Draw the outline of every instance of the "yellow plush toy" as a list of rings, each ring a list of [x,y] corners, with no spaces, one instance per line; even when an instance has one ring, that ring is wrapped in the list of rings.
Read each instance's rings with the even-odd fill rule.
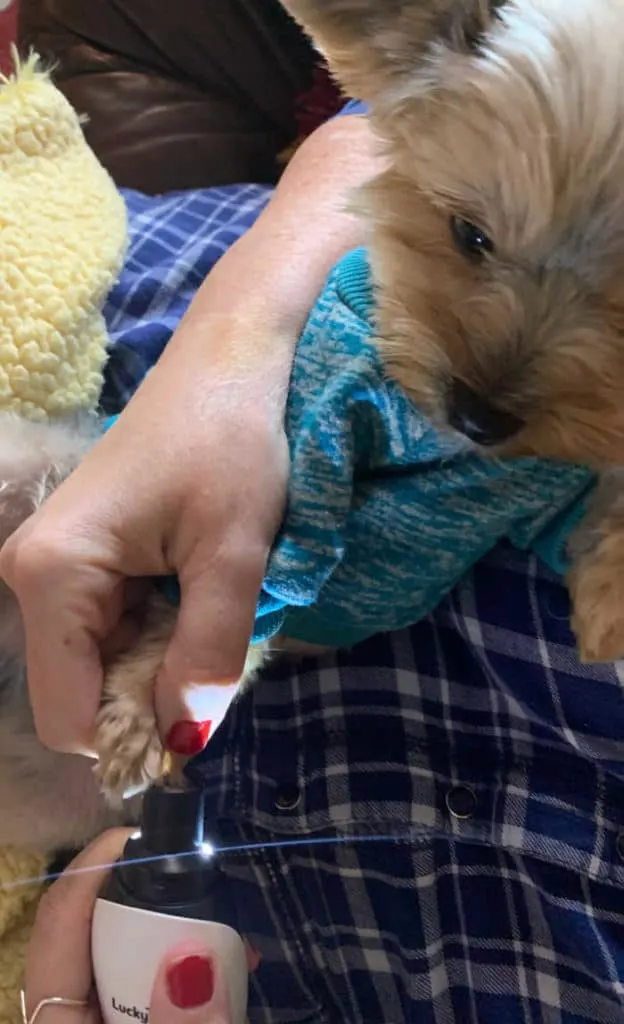
[[[13,77],[0,79],[0,411],[10,410],[32,419],[66,415],[96,406],[100,392],[108,338],[101,307],[121,268],[126,246],[126,216],[124,203],[109,177],[85,142],[78,116],[54,86],[33,55],[21,67],[16,57]],[[0,1024],[15,1024],[20,1019],[19,998],[24,954],[42,883],[20,884],[23,879],[37,879],[45,869],[46,857],[0,848]]]
[[[101,308],[122,263],[126,239],[125,205],[107,174],[85,142],[78,116],[32,57],[0,89],[0,408],[36,418],[66,414],[97,404],[101,386],[107,336]]]
[[[0,1023],[5,1024],[16,1024],[20,1021],[19,992],[23,983],[23,968],[30,932],[43,886],[39,880],[47,867],[45,857],[0,847]]]

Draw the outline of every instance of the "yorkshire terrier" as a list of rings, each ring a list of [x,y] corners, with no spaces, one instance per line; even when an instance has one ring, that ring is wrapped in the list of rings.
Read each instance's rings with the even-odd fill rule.
[[[580,657],[586,661],[611,661],[624,656],[624,450],[624,294],[620,285],[624,261],[624,65],[621,59],[624,31],[621,2],[614,0],[292,0],[282,0],[321,50],[346,93],[368,103],[371,122],[387,157],[387,169],[361,190],[355,200],[369,228],[369,250],[378,297],[378,343],[388,371],[439,428],[460,431],[484,453],[499,458],[533,455],[587,464],[601,476],[594,504],[572,541],[573,566],[568,579]]]
[[[388,371],[439,428],[463,433],[482,453],[498,458],[533,455],[587,464],[601,475],[594,504],[573,540],[573,566],[568,579],[581,658],[606,662],[624,656],[624,476],[619,468],[624,450],[624,125],[624,20],[618,0],[286,0],[285,6],[311,36],[347,93],[368,102],[371,122],[386,155],[385,169],[354,198],[368,229],[368,244],[378,299],[378,343]],[[175,611],[154,600],[138,644],[109,668],[98,726],[99,781],[106,795],[116,797],[161,777],[165,767],[152,704],[153,681],[172,633]],[[0,800],[4,822],[18,821],[40,778],[48,791],[55,757],[38,747],[28,709],[17,610],[9,592],[2,592],[1,642],[6,650],[0,687]],[[7,421],[0,429],[5,458],[0,457],[4,502],[0,524],[7,536],[77,462],[88,443],[83,428],[48,427]],[[65,762],[93,803],[78,832],[101,826],[108,814],[103,801],[96,806],[87,766]],[[250,679],[267,655],[263,648],[253,648],[241,684]],[[12,739],[16,721],[29,738],[30,755]]]

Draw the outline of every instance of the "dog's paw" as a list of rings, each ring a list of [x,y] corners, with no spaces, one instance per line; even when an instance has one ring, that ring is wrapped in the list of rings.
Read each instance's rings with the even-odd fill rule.
[[[154,705],[154,685],[175,626],[175,609],[161,598],[154,598],[150,606],[143,629],[134,647],[117,659],[107,672],[103,692],[103,702],[96,721],[95,753],[98,758],[95,771],[103,792],[110,803],[116,805],[130,794],[135,794],[166,778],[176,784],[181,784],[186,758],[175,757],[165,750],[159,736]],[[243,674],[235,690],[239,694],[255,677],[268,657],[266,644],[259,644],[249,649]]]
[[[167,647],[175,625],[175,609],[161,598],[155,597],[150,605],[142,631],[134,647],[119,657],[107,670],[103,690],[103,701],[96,722],[95,752],[98,759],[95,770],[103,792],[110,803],[117,804],[129,795],[140,792],[169,773],[171,766],[159,736],[154,705],[154,688],[157,675],[163,663]]]
[[[101,708],[97,718],[95,747],[98,760],[94,769],[104,795],[111,805],[118,805],[121,801],[146,789],[149,785],[162,779],[167,771],[167,758],[158,734],[153,708],[145,701],[138,702],[135,694],[124,694],[106,702]]]
[[[572,627],[577,639],[579,659],[583,662],[610,662],[624,658],[624,545],[619,535],[604,537],[593,551],[582,558],[571,574],[569,582],[573,606]]]

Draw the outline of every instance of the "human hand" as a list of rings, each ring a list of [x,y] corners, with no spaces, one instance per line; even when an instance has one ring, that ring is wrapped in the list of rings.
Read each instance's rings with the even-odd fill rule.
[[[39,738],[50,748],[91,754],[95,719],[101,697],[103,652],[131,640],[136,611],[146,599],[147,578],[176,573],[182,586],[178,623],[155,686],[155,702],[160,734],[169,748],[186,755],[200,752],[208,737],[207,719],[215,730],[224,713],[223,685],[233,694],[242,670],[267,558],[281,519],[288,475],[288,450],[283,428],[283,393],[275,394],[248,369],[237,366],[241,356],[225,328],[208,354],[204,334],[181,330],[118,421],[39,511],[8,540],[0,556],[0,572],[17,595],[24,619],[30,696]],[[177,747],[171,731],[176,723],[186,748]],[[262,366],[270,373],[270,356],[262,352]],[[270,348],[256,336],[255,351]]]
[[[39,1024],[101,1024],[102,1018],[94,991],[91,958],[91,924],[96,899],[112,865],[120,856],[129,833],[124,830],[114,830],[103,835],[78,857],[41,899],[27,957],[25,984],[25,1009],[28,1022],[41,1001],[56,996],[85,1005],[42,1007],[37,1019]],[[230,1024],[229,1001],[224,974],[217,957],[197,943],[186,943],[172,948],[162,960],[154,983],[150,1005],[150,1024]]]
[[[193,684],[231,682],[240,676],[266,560],[282,516],[288,473],[288,449],[281,425],[296,341],[330,269],[341,255],[364,242],[363,222],[348,209],[353,191],[382,170],[385,160],[367,117],[343,117],[323,125],[301,146],[281,178],[274,195],[255,225],[220,259],[207,278],[163,356],[111,432],[41,510],[11,538],[0,553],[0,574],[16,592],[25,622],[29,687],[39,738],[49,747],[90,753],[101,690],[103,646],[128,643],[128,611],[145,597],[143,578],[175,571],[181,579],[182,597],[178,626],[156,686],[156,711],[165,743],[173,722],[210,718],[210,687],[193,688]],[[204,708],[188,705],[203,694]]]

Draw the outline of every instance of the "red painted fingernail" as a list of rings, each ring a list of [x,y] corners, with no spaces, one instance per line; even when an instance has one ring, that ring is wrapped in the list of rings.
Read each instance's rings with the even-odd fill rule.
[[[210,959],[197,955],[192,955],[184,958],[174,963],[167,971],[166,980],[169,997],[173,1005],[180,1009],[190,1009],[205,1005],[212,1000],[214,992],[214,973],[212,963]]]
[[[212,721],[197,722],[189,721],[179,721],[173,725],[167,736],[166,745],[170,751],[179,755],[191,757],[201,752],[205,747],[209,739],[212,727]]]

